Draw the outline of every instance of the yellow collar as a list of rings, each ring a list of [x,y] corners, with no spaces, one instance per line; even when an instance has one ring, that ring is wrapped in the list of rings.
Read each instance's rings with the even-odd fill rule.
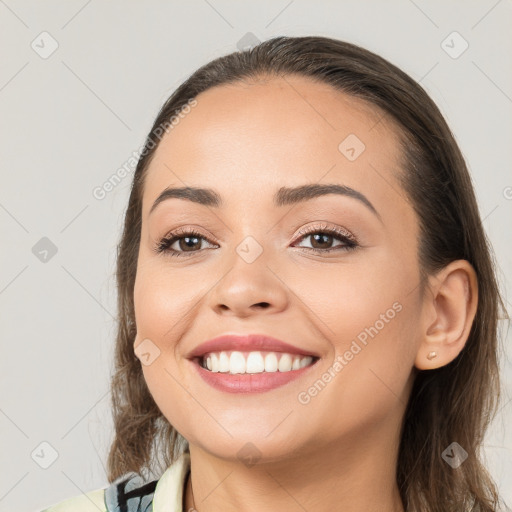
[[[162,475],[157,484],[153,499],[153,512],[184,512],[182,507],[185,479],[190,469],[190,456],[188,452],[183,452],[168,468]]]

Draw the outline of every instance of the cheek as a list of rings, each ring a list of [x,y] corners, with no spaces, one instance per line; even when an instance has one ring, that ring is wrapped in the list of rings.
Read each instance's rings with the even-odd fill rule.
[[[188,438],[191,429],[190,418],[195,418],[198,414],[198,406],[196,401],[185,391],[187,385],[176,367],[163,354],[149,366],[143,366],[143,372],[146,383],[152,397],[159,409],[167,420],[178,432]]]
[[[175,272],[171,275],[167,270],[160,265],[151,263],[138,270],[134,288],[134,301],[135,315],[138,335],[163,341],[172,339],[174,330],[180,331],[179,324],[185,320],[194,302],[194,290],[198,288],[197,277],[187,272]]]
[[[360,265],[327,265],[325,269],[316,271],[314,282],[300,273],[293,279],[293,290],[307,307],[308,316],[322,334],[325,343],[329,345],[329,359],[312,378],[299,400],[309,412],[306,421],[315,423],[319,417],[324,419],[314,428],[321,428],[327,411],[334,432],[343,424],[345,429],[357,428],[359,422],[371,422],[389,413],[390,409],[401,406],[408,393],[407,382],[410,377],[414,361],[418,339],[419,314],[422,306],[416,293],[412,292],[416,278],[415,269],[386,255]]]
[[[190,326],[191,320],[190,316],[198,297],[198,290],[202,289],[204,281],[195,273],[184,270],[171,272],[160,262],[145,261],[138,267],[134,290],[134,305],[137,330],[137,344],[148,338],[152,343],[148,345],[157,355],[150,364],[142,366],[145,381],[151,394],[157,405],[169,422],[181,433],[190,431],[188,419],[197,414],[197,404],[185,390],[188,386],[187,380],[190,376],[180,360],[178,352],[179,342]]]
[[[411,277],[404,274],[404,269],[394,268],[390,262],[391,256],[383,251],[376,250],[368,254],[351,256],[345,261],[329,263],[320,263],[317,268],[307,270],[298,266],[291,272],[281,268],[280,273],[284,282],[293,283],[292,291],[300,300],[300,306],[309,318],[322,333],[331,350],[343,353],[350,348],[351,341],[357,338],[363,343],[376,335],[376,331],[382,339],[392,332],[391,326],[400,315],[405,296],[408,291],[406,283],[414,281]]]
[[[414,359],[414,324],[408,315],[414,311],[410,304],[404,301],[387,308],[388,303],[372,305],[377,313],[388,311],[387,323],[368,310],[356,311],[355,305],[340,316],[336,330],[336,337],[333,342],[335,353],[311,378],[297,396],[298,410],[302,428],[308,431],[321,432],[322,442],[336,439],[343,434],[349,438],[368,435],[377,425],[382,425],[394,418],[401,418],[410,391],[411,375]]]
[[[187,316],[187,312],[190,308],[193,285],[187,287],[177,272],[172,276],[168,276],[164,267],[149,262],[138,268],[134,289],[134,304],[137,329],[137,344],[149,339],[151,343],[145,342],[152,353],[151,364],[142,364],[143,375],[149,390],[155,402],[162,413],[178,432],[187,434],[189,430],[187,418],[197,415],[197,405],[184,390],[187,386],[183,368],[178,363],[176,349],[183,330],[180,324]]]

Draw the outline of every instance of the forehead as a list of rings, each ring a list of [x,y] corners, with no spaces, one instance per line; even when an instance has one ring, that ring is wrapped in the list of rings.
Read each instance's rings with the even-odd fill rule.
[[[305,77],[288,76],[276,78],[218,86],[197,95],[197,103],[161,141],[152,160],[146,177],[143,207],[146,213],[159,193],[168,186],[206,186],[224,191],[232,201],[242,197],[246,203],[248,191],[272,192],[280,186],[293,186],[325,180],[369,190],[376,187],[379,173],[386,180],[398,164],[398,133],[393,122],[377,107]],[[357,154],[345,152],[353,148]]]

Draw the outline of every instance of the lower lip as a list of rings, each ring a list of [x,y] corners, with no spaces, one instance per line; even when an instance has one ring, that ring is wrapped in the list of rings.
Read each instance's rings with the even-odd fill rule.
[[[207,383],[214,388],[224,392],[235,393],[255,393],[273,390],[301,377],[311,369],[317,362],[301,369],[284,372],[266,372],[251,374],[233,374],[216,372],[212,372],[202,367],[197,360],[192,362],[201,377]]]

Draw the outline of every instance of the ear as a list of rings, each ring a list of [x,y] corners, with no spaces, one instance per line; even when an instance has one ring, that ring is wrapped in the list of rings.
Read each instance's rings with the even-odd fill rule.
[[[456,358],[466,344],[476,312],[478,300],[478,280],[473,266],[467,260],[455,260],[429,279],[429,284],[426,288],[422,311],[421,332],[421,340],[414,366],[420,370],[435,369],[448,364]]]

